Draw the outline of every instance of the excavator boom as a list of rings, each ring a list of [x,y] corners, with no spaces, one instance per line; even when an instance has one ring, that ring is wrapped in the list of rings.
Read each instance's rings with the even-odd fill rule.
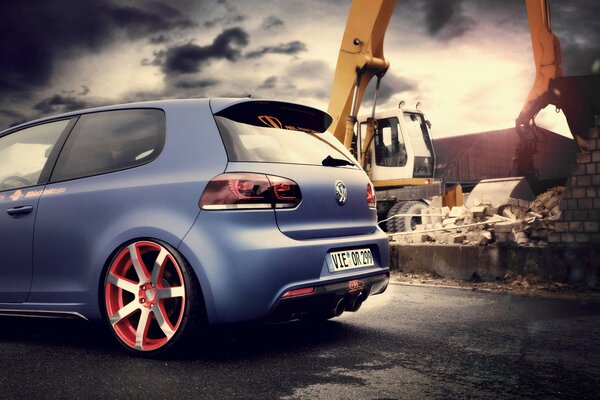
[[[355,118],[359,109],[363,95],[370,80],[377,75],[381,77],[389,67],[389,62],[383,57],[383,44],[385,33],[395,5],[397,0],[353,0],[351,6],[343,38],[338,57],[328,109],[328,113],[333,117],[333,123],[329,129],[340,142],[344,143],[346,148],[350,148],[352,140],[351,132],[347,128],[347,116]]]
[[[548,104],[547,92],[548,93],[550,80],[562,76],[560,42],[557,36],[553,34],[551,24],[551,17],[549,0],[526,0],[526,6],[530,31],[536,73],[534,83],[529,93],[518,118],[517,123],[528,124],[531,119],[542,109]]]

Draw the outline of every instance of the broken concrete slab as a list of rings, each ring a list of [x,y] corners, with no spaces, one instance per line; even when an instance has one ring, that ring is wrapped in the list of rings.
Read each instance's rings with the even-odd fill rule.
[[[469,210],[472,214],[475,219],[480,220],[486,217],[486,206],[477,206],[475,207],[471,207]]]
[[[493,238],[493,236],[491,232],[487,231],[482,231],[478,233],[478,235],[476,241],[478,245],[483,246],[491,242]]]
[[[494,226],[496,234],[497,233],[508,233],[513,231],[513,230],[518,224],[517,222],[505,221],[507,222],[502,222],[496,223]]]
[[[502,279],[508,274],[515,276],[523,276],[534,275],[541,279],[572,283],[583,283],[593,287],[599,287],[600,269],[600,247],[591,245],[585,246],[580,245],[569,247],[548,245],[543,247],[489,246],[477,246],[447,245],[435,246],[435,252],[429,244],[417,245],[404,245],[392,243],[390,247],[391,253],[390,261],[391,269],[412,273],[430,273],[445,277],[468,280],[475,272],[484,280]]]
[[[466,240],[466,236],[463,234],[454,234],[449,237],[449,243],[454,244],[461,244]]]
[[[449,218],[459,218],[463,216],[465,212],[465,207],[463,206],[454,206],[456,207],[452,207],[449,214]]]

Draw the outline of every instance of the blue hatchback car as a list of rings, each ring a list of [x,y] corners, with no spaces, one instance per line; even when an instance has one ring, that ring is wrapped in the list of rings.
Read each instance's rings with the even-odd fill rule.
[[[136,353],[156,354],[193,338],[198,328],[208,324],[222,324],[253,320],[287,321],[298,319],[329,319],[347,311],[356,311],[367,297],[385,291],[389,278],[389,253],[387,237],[377,226],[374,190],[366,174],[358,167],[350,154],[326,130],[332,118],[324,112],[297,104],[249,99],[201,99],[148,102],[82,110],[23,124],[0,133],[0,315],[80,317],[91,321],[106,321],[122,346]]]

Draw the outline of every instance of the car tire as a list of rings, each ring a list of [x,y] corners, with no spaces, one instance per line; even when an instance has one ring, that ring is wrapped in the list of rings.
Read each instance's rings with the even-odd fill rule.
[[[396,232],[409,232],[414,231],[416,225],[421,223],[421,217],[413,216],[402,216],[393,218],[394,215],[401,214],[420,214],[422,210],[429,207],[424,203],[419,201],[408,201],[406,202],[397,202],[391,207],[387,215],[389,219],[386,223],[387,232],[391,233]]]
[[[123,347],[137,355],[156,355],[180,346],[188,340],[203,322],[205,313],[200,287],[190,266],[177,251],[166,243],[155,240],[139,240],[121,247],[107,266],[102,287],[102,295],[104,302],[104,312],[109,328]]]

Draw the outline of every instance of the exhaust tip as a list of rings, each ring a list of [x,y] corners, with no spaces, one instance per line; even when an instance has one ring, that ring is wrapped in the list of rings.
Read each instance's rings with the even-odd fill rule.
[[[346,307],[346,310],[349,311],[355,312],[359,310],[362,305],[362,304],[366,298],[367,297],[362,294],[361,294],[355,298],[353,302]]]
[[[338,301],[338,302],[335,309],[335,316],[337,317],[341,315],[345,310],[347,306],[347,302],[345,298],[343,298]]]

